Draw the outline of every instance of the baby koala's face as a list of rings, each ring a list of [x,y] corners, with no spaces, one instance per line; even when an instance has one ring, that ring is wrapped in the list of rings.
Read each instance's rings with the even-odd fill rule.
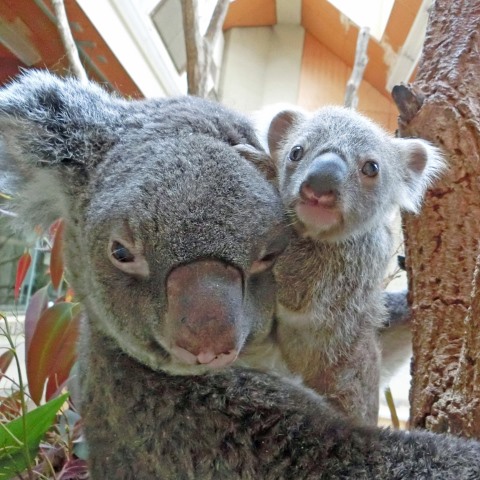
[[[392,138],[378,126],[351,110],[338,107],[328,107],[318,111],[311,116],[295,111],[282,112],[273,119],[269,134],[269,144],[271,152],[277,162],[279,187],[283,202],[297,231],[304,236],[323,241],[338,241],[369,230],[379,224],[379,219],[389,215],[393,208],[401,205],[409,189],[409,183],[421,176],[427,160],[427,151],[420,142],[415,146],[407,145],[408,140],[397,140]]]

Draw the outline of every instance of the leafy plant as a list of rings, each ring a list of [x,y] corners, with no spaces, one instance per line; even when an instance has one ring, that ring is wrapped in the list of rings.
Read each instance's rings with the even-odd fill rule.
[[[50,269],[50,282],[35,293],[31,298],[25,314],[25,361],[28,384],[24,384],[19,360],[6,317],[2,315],[5,326],[0,332],[8,341],[9,347],[0,357],[0,378],[5,377],[12,385],[12,393],[6,397],[0,397],[0,480],[13,478],[28,479],[84,480],[88,478],[86,462],[86,448],[83,441],[81,419],[68,392],[67,384],[77,357],[76,347],[81,319],[81,309],[79,304],[72,301],[72,294],[64,280],[64,270],[62,254],[63,222],[58,220],[48,231],[48,241],[51,246]],[[19,259],[14,289],[17,300],[32,260],[27,250]],[[16,363],[18,382],[5,375],[12,362]]]
[[[62,405],[68,399],[68,393],[51,400],[45,404],[25,413],[20,417],[5,424],[1,424],[0,437],[0,478],[8,479],[15,475],[17,475],[29,468],[38,450],[41,440],[53,422],[56,414]]]

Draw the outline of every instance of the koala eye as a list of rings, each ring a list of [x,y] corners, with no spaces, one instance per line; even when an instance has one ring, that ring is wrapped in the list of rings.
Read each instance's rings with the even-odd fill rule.
[[[372,161],[366,161],[361,170],[361,172],[365,175],[369,177],[374,177],[378,174],[379,170],[379,166],[376,162]]]
[[[114,266],[125,273],[138,277],[142,277],[145,278],[149,276],[149,265],[140,248],[134,244],[130,244],[128,241],[110,240],[108,253],[111,261]]]
[[[272,267],[278,257],[280,253],[272,252],[253,262],[250,270],[250,274],[256,274],[261,273],[267,270]]]
[[[111,247],[111,254],[114,259],[122,263],[133,262],[135,258],[128,248],[123,245],[117,241],[113,241]]]
[[[256,274],[261,273],[267,270],[273,266],[278,257],[282,254],[286,247],[288,242],[288,237],[278,239],[269,246],[271,247],[267,249],[265,254],[260,258],[252,263],[250,270],[250,274]]]
[[[296,162],[300,160],[302,158],[303,154],[303,147],[299,146],[301,145],[295,145],[291,150],[289,154],[289,159],[294,162]]]

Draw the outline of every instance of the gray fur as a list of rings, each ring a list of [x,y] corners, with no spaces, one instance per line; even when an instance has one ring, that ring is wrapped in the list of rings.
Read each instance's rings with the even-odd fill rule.
[[[269,147],[278,167],[278,185],[282,199],[297,233],[276,265],[275,272],[279,288],[277,333],[281,351],[289,369],[302,376],[308,386],[332,399],[346,412],[373,424],[377,422],[380,355],[377,334],[387,315],[382,298],[382,283],[392,251],[391,215],[398,207],[412,211],[417,211],[426,188],[443,165],[440,155],[434,147],[423,141],[394,139],[376,125],[354,111],[337,107],[326,107],[311,115],[295,110],[282,111],[273,118],[268,134]],[[323,168],[321,181],[338,186],[332,211],[339,217],[332,223],[300,213],[305,200],[300,193],[313,168]],[[362,167],[370,159],[379,165],[379,174],[371,178],[362,173]],[[337,181],[327,164],[333,153],[341,180]],[[290,152],[299,146],[303,148],[303,155],[299,161],[290,159]],[[322,185],[317,183],[317,188],[323,193]]]
[[[239,318],[233,319],[245,336],[244,352],[257,343],[269,343],[275,294],[272,270],[260,268],[267,248],[283,237],[281,202],[273,188],[231,145],[241,142],[257,147],[246,120],[214,104],[192,98],[128,103],[106,95],[96,87],[33,72],[0,92],[0,117],[2,186],[11,185],[17,201],[15,210],[32,224],[63,212],[66,216],[66,257],[74,289],[84,303],[87,319],[81,335],[81,368],[82,410],[89,447],[92,480],[175,479],[340,479],[477,478],[480,474],[480,446],[476,442],[418,432],[409,433],[353,426],[315,393],[277,376],[236,366],[215,370],[199,365],[182,365],[170,351],[166,326],[170,303],[177,299],[169,293],[172,272],[183,272],[191,265],[223,264],[227,273],[234,269],[242,273],[243,297]],[[113,236],[130,244],[136,261],[116,264],[109,256],[109,238]],[[39,177],[50,189],[39,198],[33,195]],[[211,299],[191,298],[202,309]],[[90,155],[96,144],[103,153]]]
[[[384,299],[387,312],[388,312],[386,321],[379,332],[379,337],[381,348],[381,361],[380,382],[381,386],[387,386],[390,379],[398,370],[402,366],[411,358],[412,352],[411,309],[407,298],[408,294],[407,289],[400,291],[388,291],[384,292]]]

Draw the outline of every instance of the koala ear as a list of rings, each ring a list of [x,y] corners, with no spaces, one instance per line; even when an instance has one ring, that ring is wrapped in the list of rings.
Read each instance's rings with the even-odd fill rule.
[[[248,144],[239,144],[234,146],[234,148],[240,155],[251,163],[262,172],[269,181],[276,179],[277,175],[277,171],[276,164],[272,157],[267,153],[265,151]]]
[[[275,116],[271,121],[268,131],[268,144],[270,152],[272,156],[276,154],[278,150],[282,147],[288,135],[288,134],[295,124],[299,123],[305,116],[301,111],[291,110],[283,110],[275,115]]]
[[[48,223],[65,213],[69,203],[69,196],[73,196],[88,179],[88,173],[100,160],[107,149],[111,147],[115,140],[113,125],[117,122],[118,109],[113,108],[115,102],[121,103],[94,84],[82,84],[72,79],[63,80],[46,72],[30,71],[0,91],[0,190],[12,194],[14,198],[13,208],[28,222],[29,216],[35,224]]]
[[[415,213],[419,211],[424,196],[427,189],[440,175],[446,169],[446,163],[440,150],[428,142],[420,139],[395,139],[403,157],[404,166],[403,173],[403,183],[405,187],[400,193],[399,204],[402,209]]]

